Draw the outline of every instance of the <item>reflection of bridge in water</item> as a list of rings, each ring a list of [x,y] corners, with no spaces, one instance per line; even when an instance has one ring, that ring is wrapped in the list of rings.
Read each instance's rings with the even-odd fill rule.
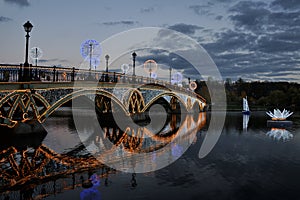
[[[102,124],[103,134],[93,134],[85,142],[102,150],[100,155],[96,155],[97,159],[89,154],[84,144],[80,144],[69,151],[61,154],[55,152],[43,144],[36,147],[19,148],[11,146],[0,151],[0,199],[4,199],[8,197],[11,199],[31,199],[29,198],[37,199],[69,190],[82,186],[82,182],[93,173],[97,173],[103,180],[104,185],[107,184],[108,176],[116,171],[100,163],[99,160],[109,158],[111,162],[117,162],[126,160],[125,158],[133,153],[139,154],[145,152],[152,154],[158,157],[166,154],[173,157],[172,159],[176,159],[180,156],[177,151],[177,147],[186,143],[192,143],[198,130],[202,128],[206,122],[206,116],[204,112],[196,115],[187,115],[180,120],[176,115],[172,115],[168,118],[168,122],[160,132],[155,134],[148,130],[133,130],[129,127],[124,131],[110,125]],[[104,146],[104,140],[111,141],[112,146]],[[122,152],[114,150],[122,145]],[[142,137],[145,133],[149,137]],[[152,159],[150,163],[155,164]]]
[[[204,110],[205,105],[205,100],[200,96],[186,88],[176,86],[164,81],[137,76],[132,76],[116,73],[106,73],[98,71],[92,71],[52,67],[36,67],[29,69],[37,81],[25,82],[17,82],[19,74],[20,66],[1,66],[0,68],[0,79],[8,82],[0,83],[0,125],[13,128],[22,123],[26,123],[37,122],[41,123],[57,109],[76,98],[84,96],[95,102],[99,111],[103,113],[114,112],[114,108],[113,104],[130,116],[148,111],[151,106],[157,103],[162,104],[166,104],[169,112],[177,112],[179,107],[185,112],[190,113]]]
[[[10,147],[0,152],[1,175],[0,176],[0,192],[2,193],[2,197],[9,196],[9,199],[30,199],[31,196],[37,198],[40,196],[46,196],[50,194],[60,193],[64,190],[73,189],[76,187],[81,186],[82,180],[81,176],[86,176],[85,173],[91,174],[91,170],[102,169],[102,171],[106,169],[104,165],[100,164],[96,159],[90,156],[82,157],[60,154],[55,152],[44,145],[34,148],[28,148],[19,150],[14,147]]]

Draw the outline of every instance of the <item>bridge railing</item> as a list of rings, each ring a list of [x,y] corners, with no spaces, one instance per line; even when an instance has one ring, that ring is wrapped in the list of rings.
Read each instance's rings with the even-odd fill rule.
[[[106,72],[95,70],[81,69],[61,67],[51,66],[53,67],[45,66],[34,66],[30,65],[28,68],[30,78],[28,79],[32,81],[49,82],[61,82],[84,81],[92,81],[121,83],[142,84],[158,84],[177,91],[181,91],[192,95],[196,94],[187,87],[189,86],[184,87],[172,84],[169,82],[163,80],[155,79],[149,77],[139,76],[135,76],[114,72]],[[23,80],[25,68],[22,64],[18,65],[4,64],[0,64],[0,82],[20,82]],[[198,99],[199,98],[205,101],[202,97],[198,95]]]
[[[19,82],[23,80],[25,68],[27,68],[29,72],[29,80],[34,81],[52,82],[61,81],[70,81],[74,80],[74,77],[76,69],[74,68],[67,68],[52,66],[54,67],[44,66],[34,66],[30,65],[29,67],[24,67],[21,63],[20,65],[0,64],[0,82]]]

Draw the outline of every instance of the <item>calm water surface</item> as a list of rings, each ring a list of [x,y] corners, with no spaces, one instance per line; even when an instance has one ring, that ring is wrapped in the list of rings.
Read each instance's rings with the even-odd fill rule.
[[[293,121],[293,126],[285,130],[266,127],[268,118],[264,112],[253,112],[249,118],[248,127],[243,127],[243,115],[239,112],[227,112],[226,121],[221,136],[213,149],[205,158],[199,159],[198,154],[209,124],[209,113],[207,113],[206,124],[192,137],[193,141],[191,145],[181,157],[169,166],[153,172],[132,174],[105,168],[98,168],[91,172],[101,175],[101,184],[97,190],[102,199],[145,199],[252,199],[300,199],[300,113],[295,114],[289,119]],[[73,124],[70,116],[63,117],[53,117],[47,120],[44,126],[48,133],[42,142],[44,146],[59,154],[71,151],[76,146],[80,145],[80,141]],[[72,188],[58,190],[53,194],[42,197],[46,199],[80,199],[80,194],[84,189],[78,184]],[[56,185],[62,185],[74,181],[69,175],[56,181]],[[4,199],[6,194],[13,194],[10,199],[19,199],[17,191],[2,192],[0,199]],[[89,175],[85,170],[74,175],[77,184],[79,177],[87,179]],[[35,187],[34,193],[41,193],[46,181]],[[51,190],[49,183],[45,190]],[[51,177],[47,182],[51,182]],[[39,197],[35,194],[34,198]]]

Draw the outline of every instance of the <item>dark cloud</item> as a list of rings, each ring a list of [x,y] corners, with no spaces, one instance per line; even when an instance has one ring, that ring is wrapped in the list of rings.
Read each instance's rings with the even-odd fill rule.
[[[258,39],[257,42],[257,50],[260,51],[268,53],[285,52],[291,52],[300,51],[300,42],[299,37],[300,39],[299,33],[286,32],[284,33],[279,33],[269,34]]]
[[[298,0],[275,0],[275,1],[271,3],[271,6],[277,7],[277,6],[282,8],[286,10],[293,10],[300,9],[300,1]]]
[[[239,0],[210,0],[213,2],[228,3],[232,3],[231,2],[237,1]]]
[[[104,25],[108,26],[121,25],[126,25],[131,26],[139,23],[136,21],[131,21],[127,20],[129,21],[123,20],[121,21],[106,22],[101,23]]]
[[[181,23],[180,24],[176,24],[168,27],[170,29],[180,32],[184,34],[191,35],[196,34],[194,33],[198,30],[200,30],[204,28],[196,25],[193,25]]]
[[[210,8],[213,4],[207,3],[209,4],[203,5],[190,5],[188,8],[194,11],[194,13],[196,13],[198,15],[211,15]]]
[[[7,22],[12,21],[12,19],[7,17],[1,16],[0,17],[0,23],[3,22]]]
[[[154,8],[153,7],[149,7],[147,8],[142,8],[141,11],[140,9],[141,13],[149,13],[154,11]]]
[[[253,2],[248,1],[244,2],[240,2],[236,4],[236,5],[229,9],[229,12],[236,13],[229,16],[236,28],[242,30],[251,31],[257,34],[262,34],[267,33],[272,31],[272,32],[280,30],[285,30],[292,27],[298,26],[300,23],[300,11],[288,12],[275,12],[269,9],[267,5],[263,2]]]
[[[294,12],[277,12],[271,13],[268,17],[267,25],[270,31],[276,31],[282,29],[287,30],[288,28],[299,27],[300,21],[300,11],[296,11]]]
[[[278,73],[282,73],[286,71],[296,71],[299,64],[300,57],[298,53],[300,49],[299,37],[297,33],[300,31],[296,29],[292,32],[265,33],[265,36],[257,35],[248,32],[241,32],[233,30],[228,30],[218,34],[215,34],[216,41],[209,43],[203,45],[218,66],[223,77],[227,78],[228,77],[234,80],[238,77],[244,77],[257,79],[260,75],[262,79],[267,76],[264,74]],[[278,76],[277,80],[281,80],[283,78]]]
[[[67,63],[71,61],[64,59],[53,58],[55,59],[41,59],[37,61],[40,63]]]
[[[229,51],[240,51],[246,49],[253,49],[255,44],[255,40],[258,38],[252,34],[249,33],[239,32],[232,30],[228,30],[223,32],[215,34],[216,41],[212,43],[203,44],[207,49],[215,52],[216,53],[224,52]]]
[[[294,81],[296,76],[292,73],[299,72],[299,66],[300,56],[298,52],[300,51],[300,10],[294,10],[284,11],[281,9],[273,9],[275,4],[284,3],[281,1],[275,0],[270,8],[267,3],[256,1],[241,1],[232,6],[229,10],[229,18],[233,23],[233,27],[213,34],[214,40],[203,44],[203,45],[218,66],[223,77],[235,79],[238,77],[249,79],[276,80],[287,80]],[[284,4],[280,7],[284,8]]]
[[[299,64],[300,62],[300,25],[300,17],[299,0],[274,0],[270,3],[259,1],[238,1],[232,0],[228,5],[228,18],[232,23],[233,27],[229,27],[218,32],[212,31],[208,32],[212,40],[205,41],[201,35],[194,35],[207,51],[218,67],[223,77],[235,80],[240,77],[250,80],[282,80],[297,81],[295,74],[300,72]],[[207,15],[212,7],[211,5],[219,3],[225,3],[225,0],[212,0],[210,5],[194,5],[189,7],[198,15]],[[216,15],[215,20],[222,20],[226,16]],[[195,33],[192,28],[190,35]],[[200,33],[205,35],[203,28]],[[186,30],[183,26],[182,30]]]
[[[18,5],[22,7],[25,7],[30,5],[29,1],[27,0],[4,0],[4,2]]]
[[[247,29],[253,31],[260,31],[264,29],[264,25],[268,22],[268,16],[269,16],[271,12],[267,9],[265,8],[267,4],[266,4],[262,2],[257,2],[243,1],[238,3],[229,9],[230,12],[237,13],[228,17],[232,20],[236,27]]]
[[[217,20],[222,20],[223,18],[223,16],[219,16],[221,15],[217,16],[214,18]]]

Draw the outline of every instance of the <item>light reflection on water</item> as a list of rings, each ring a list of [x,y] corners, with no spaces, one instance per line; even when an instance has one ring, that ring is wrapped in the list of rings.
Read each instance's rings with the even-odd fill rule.
[[[263,112],[254,112],[250,115],[247,129],[243,125],[243,117],[241,113],[237,112],[228,112],[225,124],[221,137],[212,151],[203,159],[198,159],[198,153],[206,132],[207,126],[198,131],[193,139],[192,144],[189,148],[180,158],[170,165],[157,171],[135,175],[111,170],[109,173],[105,173],[108,168],[100,169],[99,167],[98,174],[102,173],[101,180],[101,184],[98,190],[101,194],[102,199],[190,199],[297,199],[300,194],[300,187],[299,183],[300,175],[300,117],[296,113],[291,119],[294,123],[292,127],[286,130],[294,136],[288,140],[276,140],[266,134],[273,129],[267,127],[266,122],[268,118]],[[73,145],[78,146],[80,142],[73,125],[69,117],[55,117],[48,120],[45,125],[48,134],[42,143],[60,153],[69,151]],[[76,188],[46,197],[45,199],[80,199],[80,194],[84,189],[80,187],[74,187]],[[173,148],[172,153],[176,156],[180,148]],[[206,118],[209,125],[209,112]],[[88,174],[83,174],[85,180]]]

